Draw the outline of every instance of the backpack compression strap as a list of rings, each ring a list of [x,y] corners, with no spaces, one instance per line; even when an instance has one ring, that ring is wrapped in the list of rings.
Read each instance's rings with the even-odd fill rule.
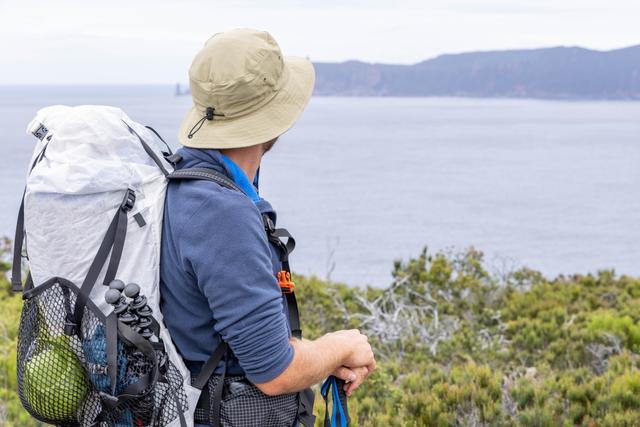
[[[11,290],[14,292],[23,292],[22,281],[22,254],[25,237],[24,218],[24,206],[26,191],[26,185],[22,197],[17,220],[14,241],[12,265]],[[44,157],[48,144],[45,144],[32,163],[29,170],[29,174]],[[29,290],[34,287],[31,274],[29,271],[25,285],[25,290]]]

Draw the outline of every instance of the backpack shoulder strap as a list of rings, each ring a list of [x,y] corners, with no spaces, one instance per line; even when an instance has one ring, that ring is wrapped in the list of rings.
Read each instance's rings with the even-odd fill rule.
[[[226,188],[243,193],[242,189],[238,186],[227,176],[213,169],[205,168],[187,168],[183,169],[179,169],[174,171],[166,177],[170,180],[205,180],[214,182]]]
[[[214,182],[228,189],[244,193],[229,177],[215,170],[206,168],[187,168],[174,171],[166,177],[170,180],[206,180]],[[273,223],[267,215],[263,215],[264,228],[269,241],[280,247],[284,271],[280,273],[288,273],[287,277],[290,279],[288,256],[293,250],[295,246],[295,241],[286,229],[276,229]],[[206,385],[213,374],[218,364],[226,355],[230,347],[222,341],[206,362],[193,384],[197,389],[204,390],[202,395],[206,394]],[[226,367],[226,363],[211,403],[208,398],[198,400],[198,407],[209,412],[211,426],[220,426],[220,407]],[[285,295],[288,308],[291,331],[293,336],[300,339],[302,334],[300,326],[299,313],[297,301],[292,287]],[[305,425],[313,425],[315,418],[312,413],[314,396],[312,391],[308,389],[303,391],[300,395],[301,403],[298,415]],[[287,238],[287,243],[283,242],[280,238]]]

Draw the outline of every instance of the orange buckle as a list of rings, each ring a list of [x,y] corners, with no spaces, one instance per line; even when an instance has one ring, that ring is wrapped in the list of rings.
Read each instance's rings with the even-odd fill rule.
[[[295,283],[291,280],[291,276],[289,272],[282,270],[277,273],[277,279],[282,292],[286,294],[293,293],[295,287]]]

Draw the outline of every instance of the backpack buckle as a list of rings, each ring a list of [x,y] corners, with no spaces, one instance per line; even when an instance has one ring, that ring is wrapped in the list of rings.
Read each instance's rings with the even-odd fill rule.
[[[73,316],[72,313],[68,313],[65,318],[64,328],[63,330],[66,336],[73,336],[77,334],[77,325]]]
[[[64,325],[64,331],[65,335],[69,336],[73,336],[77,334],[77,328],[75,322],[66,321]]]
[[[288,294],[293,293],[295,287],[295,283],[291,280],[291,276],[290,272],[282,270],[277,273],[277,279],[280,287],[283,294]]]
[[[263,221],[266,233],[270,236],[275,230],[275,225],[271,219],[267,214],[263,214]]]
[[[174,154],[168,153],[164,153],[163,151],[163,155],[166,161],[167,161],[174,166],[182,160],[184,158],[178,153],[172,153]]]
[[[120,207],[124,212],[128,212],[132,209],[133,209],[136,199],[135,191],[131,189],[127,189],[127,191],[123,200]]]

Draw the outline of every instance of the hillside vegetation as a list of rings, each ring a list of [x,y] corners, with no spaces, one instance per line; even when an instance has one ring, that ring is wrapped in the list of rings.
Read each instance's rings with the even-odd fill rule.
[[[618,277],[607,271],[585,276],[559,277],[551,281],[528,269],[496,275],[488,273],[480,252],[473,250],[457,255],[429,254],[426,250],[415,258],[395,265],[391,286],[385,289],[357,289],[312,278],[297,277],[297,286],[306,337],[313,338],[332,330],[344,328],[359,328],[370,336],[379,359],[379,368],[349,401],[354,426],[640,426],[640,310],[640,280],[628,277]],[[0,426],[37,426],[21,408],[16,391],[15,348],[21,298],[9,294],[6,276],[0,273]],[[315,409],[321,421],[324,409],[319,398]]]

